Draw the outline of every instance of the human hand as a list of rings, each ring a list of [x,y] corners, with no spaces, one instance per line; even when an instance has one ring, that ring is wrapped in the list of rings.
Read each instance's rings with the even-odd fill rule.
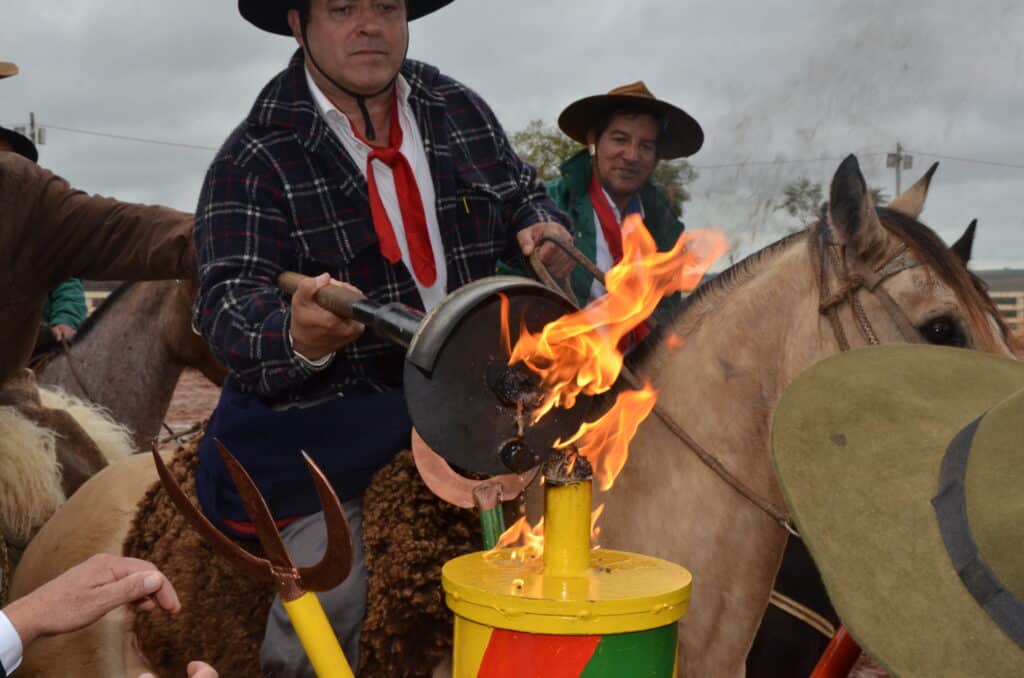
[[[353,320],[345,320],[320,306],[313,298],[317,291],[331,284],[357,291],[353,286],[332,279],[326,273],[319,276],[302,280],[299,284],[291,299],[292,311],[290,329],[293,349],[310,360],[317,360],[340,349],[359,338],[364,330],[364,325]]]
[[[524,256],[529,257],[543,238],[550,237],[569,245],[573,243],[571,234],[560,224],[552,222],[541,222],[532,225],[518,232],[517,239],[521,250]],[[565,280],[572,271],[575,265],[574,260],[560,248],[551,243],[545,243],[540,246],[539,253],[540,258],[553,277],[559,280]]]
[[[191,661],[187,667],[187,674],[188,678],[218,678],[218,673],[212,666],[200,661]],[[152,673],[146,673],[139,676],[139,678],[156,678]]]
[[[146,561],[104,554],[98,554],[75,566],[29,594],[10,603],[4,611],[26,647],[39,637],[59,634],[77,630],[93,623],[111,611],[125,604],[136,602],[141,610],[152,610],[158,606],[174,614],[180,610],[180,603],[173,587],[164,575],[152,564]]]
[[[58,343],[66,340],[70,340],[76,335],[76,330],[70,326],[62,323],[50,327],[51,332]]]

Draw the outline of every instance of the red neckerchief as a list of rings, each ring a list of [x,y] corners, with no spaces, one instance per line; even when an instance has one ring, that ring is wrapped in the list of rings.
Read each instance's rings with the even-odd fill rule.
[[[616,218],[611,205],[595,172],[593,172],[589,190],[589,196],[614,263],[620,262],[623,257],[621,231],[621,226]]]
[[[611,205],[595,172],[593,172],[589,190],[589,196],[614,263],[618,263],[622,260],[623,252],[621,226],[616,218]],[[650,333],[650,326],[644,321],[623,337],[619,344],[619,350],[624,354],[640,343]]]
[[[380,160],[392,169],[394,181],[414,275],[422,287],[431,287],[436,281],[437,273],[428,231],[422,197],[412,168],[408,160],[401,152],[403,134],[400,123],[396,91],[393,102],[390,131],[390,147],[373,147],[349,121],[357,138],[371,148],[367,161],[366,173],[372,220],[380,245],[381,254],[394,265],[402,258],[391,221],[385,209],[377,187],[373,166],[373,160]]]

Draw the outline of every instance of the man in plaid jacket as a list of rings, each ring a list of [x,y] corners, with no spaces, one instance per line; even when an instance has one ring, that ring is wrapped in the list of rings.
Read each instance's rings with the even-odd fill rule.
[[[294,36],[302,47],[285,70],[270,81],[241,125],[230,135],[208,172],[197,211],[195,232],[201,281],[194,322],[231,373],[200,448],[196,490],[205,512],[223,529],[239,537],[252,533],[233,485],[211,441],[218,436],[241,461],[264,494],[297,563],[318,561],[324,546],[323,518],[299,453],[305,449],[327,473],[343,503],[352,531],[356,561],[348,581],[321,599],[351,663],[357,665],[359,632],[365,605],[366,576],[362,563],[360,495],[373,473],[409,444],[410,423],[401,390],[403,350],[317,307],[311,296],[326,284],[350,284],[377,302],[400,302],[426,311],[457,287],[493,273],[498,258],[530,253],[545,234],[571,242],[565,218],[548,198],[533,169],[518,158],[490,109],[478,95],[433,67],[406,59],[409,21],[440,8],[452,0],[240,0],[242,16],[264,30]],[[264,673],[276,676],[313,676],[278,598],[271,612],[260,660]],[[276,288],[276,278],[285,269],[313,276],[289,300]],[[539,254],[557,274],[568,276],[573,262],[548,243]]]

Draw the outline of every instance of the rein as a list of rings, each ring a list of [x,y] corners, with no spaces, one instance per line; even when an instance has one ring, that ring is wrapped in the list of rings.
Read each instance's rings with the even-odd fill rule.
[[[868,345],[878,345],[880,341],[858,297],[858,292],[866,290],[878,299],[907,342],[921,343],[921,338],[908,318],[881,285],[887,278],[920,265],[905,247],[874,270],[864,268],[855,257],[847,257],[848,248],[823,238],[830,230],[819,235],[818,228],[828,229],[827,222],[819,222],[819,226],[808,231],[808,239],[812,261],[816,266],[816,283],[820,291],[819,313],[828,318],[841,351],[845,352],[851,347],[838,314],[839,308],[846,303],[850,304],[859,331]],[[697,442],[660,403],[656,403],[652,411],[672,433],[692,450],[700,460],[722,480],[792,535],[800,537],[789,514],[776,506],[726,468],[720,459]],[[596,265],[573,245],[548,236],[542,242],[550,242],[564,251],[599,281],[605,276]],[[553,277],[540,259],[538,247],[529,257],[531,266],[545,285],[565,295],[566,291]],[[642,381],[624,364],[620,375],[632,389],[642,388]],[[830,267],[840,285],[836,293],[830,293],[829,278]],[[578,307],[578,302],[571,293],[567,298]],[[850,260],[858,265],[851,272]]]

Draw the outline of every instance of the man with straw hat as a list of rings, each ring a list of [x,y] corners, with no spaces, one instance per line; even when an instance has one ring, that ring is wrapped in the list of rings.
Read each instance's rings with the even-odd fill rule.
[[[37,150],[30,140],[10,130],[0,129],[0,270],[7,277],[0,293],[0,347],[0,387],[29,361],[50,290],[71,277],[82,277],[97,280],[138,280],[184,278],[195,275],[195,256],[191,241],[192,215],[161,207],[130,204],[77,191],[60,178],[36,164]],[[0,61],[0,79],[19,73],[16,65]]]
[[[215,436],[231,449],[256,482],[282,529],[287,548],[299,560],[319,561],[323,549],[324,520],[299,452],[304,449],[324,469],[345,506],[355,548],[352,574],[340,587],[319,596],[352,665],[356,665],[368,581],[362,563],[361,495],[374,473],[410,444],[411,425],[401,388],[404,352],[386,340],[325,311],[312,300],[315,292],[335,279],[354,286],[372,300],[429,310],[454,289],[493,273],[499,256],[535,251],[564,278],[573,263],[558,247],[540,241],[545,235],[569,242],[566,220],[550,200],[532,168],[518,158],[489,107],[476,93],[429,65],[407,59],[409,23],[448,5],[452,0],[239,0],[240,15],[262,30],[294,38],[300,46],[287,68],[270,81],[241,125],[232,133],[209,169],[199,203],[196,232],[201,280],[194,322],[231,372],[199,449],[197,493],[205,513],[220,527],[240,538],[254,534],[213,440]],[[275,676],[311,676],[312,671],[278,597],[272,608],[261,652],[262,671]],[[279,273],[291,269],[311,276],[289,300],[276,287]]]
[[[676,217],[670,198],[650,181],[659,161],[691,156],[703,145],[703,133],[699,124],[683,110],[654,96],[641,81],[613,89],[607,94],[586,97],[569,105],[559,116],[558,125],[564,133],[586,147],[561,165],[562,177],[547,186],[557,205],[569,214],[573,221],[576,246],[605,272],[622,257],[621,225],[627,215],[640,213],[660,250],[668,250],[675,244],[685,225]],[[572,275],[572,285],[577,298],[584,303],[604,294],[604,287],[579,266]]]
[[[859,644],[896,676],[907,678],[972,678],[1024,676],[1024,363],[979,352],[932,346],[884,346],[840,354],[807,370],[788,387],[776,410],[772,430],[773,457],[780,484],[798,528],[820,571],[838,614]]]

